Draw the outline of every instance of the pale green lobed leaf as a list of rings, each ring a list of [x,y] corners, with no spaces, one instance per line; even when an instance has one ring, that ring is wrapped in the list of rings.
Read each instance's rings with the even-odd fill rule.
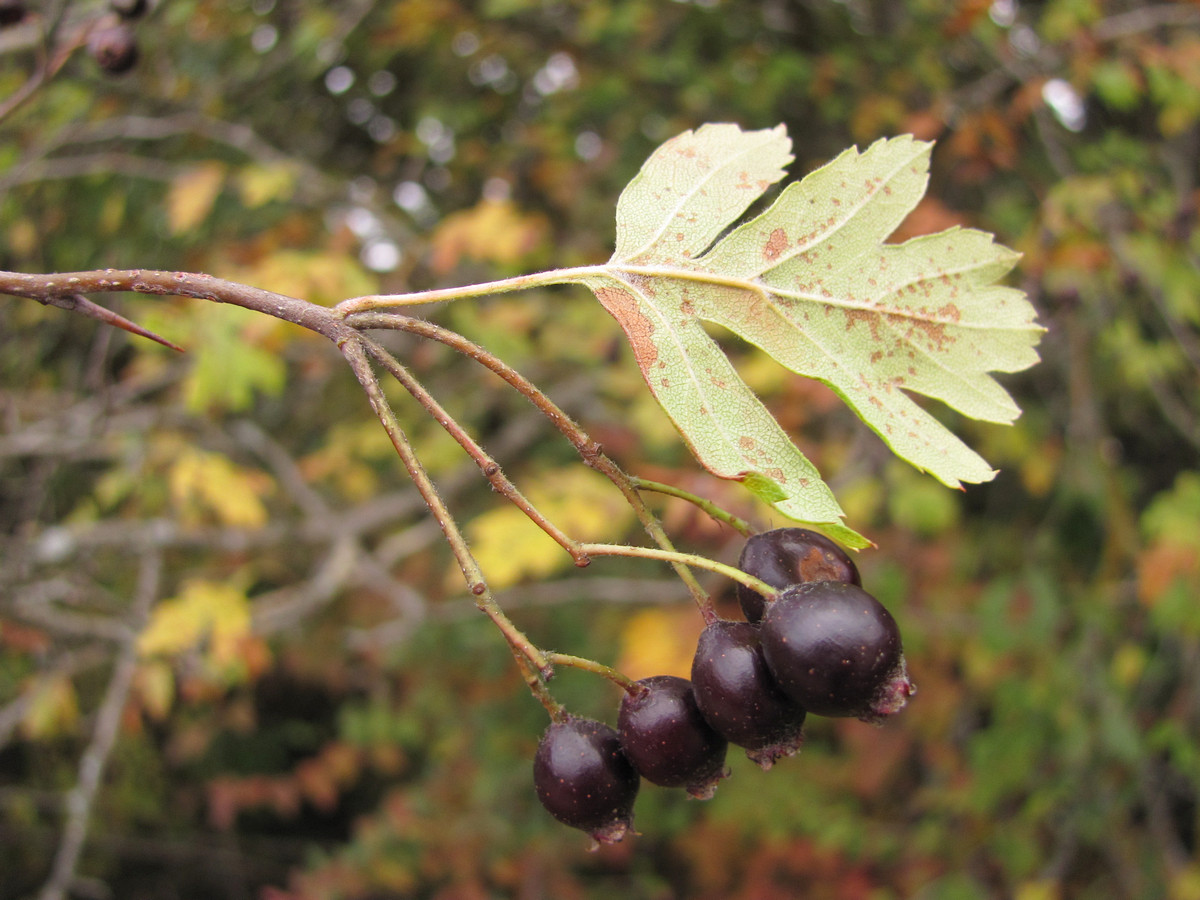
[[[597,279],[588,283],[604,307],[621,323],[652,393],[668,414],[695,455],[713,474],[742,481],[751,491],[787,517],[821,527],[840,521],[844,513],[818,472],[739,375],[727,357],[696,319],[670,321],[667,305],[645,293],[650,287],[616,279]],[[847,529],[843,541],[854,547],[868,546],[869,542]]]
[[[884,242],[925,193],[932,145],[906,136],[876,142],[863,152],[853,148],[784,190],[767,210],[716,240],[781,176],[791,145],[781,128],[747,133],[732,125],[708,125],[679,136],[656,150],[618,203],[618,246],[602,277],[588,283],[624,329],[648,384],[701,463],[717,476],[740,480],[786,517],[813,524],[853,547],[869,543],[840,522],[843,515],[827,485],[742,380],[701,323],[719,324],[764,350],[787,368],[830,385],[897,454],[950,486],[987,480],[996,474],[987,463],[912,399],[911,392],[939,399],[968,417],[1010,423],[1020,410],[989,372],[1017,372],[1035,363],[1041,330],[1023,293],[997,284],[1019,257],[981,231],[956,228],[893,245]]]
[[[732,124],[708,124],[695,131],[685,132],[658,148],[623,191],[616,207],[617,236],[614,259],[643,264],[685,259],[699,255],[764,192],[786,174],[783,167],[792,162],[791,143],[782,124],[773,129],[747,133]]]

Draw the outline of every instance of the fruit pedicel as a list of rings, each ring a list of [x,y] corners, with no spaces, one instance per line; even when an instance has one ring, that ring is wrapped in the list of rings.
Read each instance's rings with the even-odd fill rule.
[[[739,747],[764,770],[801,749],[806,715],[856,718],[875,725],[901,710],[916,691],[907,671],[899,628],[891,613],[863,588],[859,571],[847,553],[823,534],[790,526],[750,536],[739,559],[738,568],[780,591],[770,599],[739,583],[736,594],[747,621],[710,621],[698,640],[690,680],[675,676],[654,676],[627,684],[618,713],[618,728],[568,714],[548,727],[535,755],[534,783],[543,806],[560,822],[587,832],[597,845],[618,842],[633,830],[633,806],[642,778],[660,786],[682,788],[698,799],[711,799],[720,780],[729,774],[724,762],[729,743]]]

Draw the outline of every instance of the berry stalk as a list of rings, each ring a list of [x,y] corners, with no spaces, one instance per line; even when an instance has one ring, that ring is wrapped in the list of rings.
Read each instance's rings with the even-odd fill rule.
[[[547,652],[546,656],[553,666],[566,666],[591,672],[606,678],[627,692],[636,691],[635,682],[627,676],[613,668],[592,660],[577,656],[555,652]]]
[[[368,353],[411,394],[414,398],[471,457],[491,484],[494,490],[517,507],[570,554],[577,566],[587,566],[588,558],[579,551],[579,542],[571,538],[537,509],[504,474],[499,465],[466,431],[411,374],[393,355],[375,342],[364,338],[363,343]]]
[[[691,567],[706,569],[725,576],[764,596],[769,601],[776,597],[779,591],[768,583],[740,569],[700,555],[671,550],[639,546],[585,542],[580,544],[581,550],[590,556],[623,556],[659,560]],[[717,615],[710,605],[703,610],[706,622],[716,621]]]
[[[434,484],[421,464],[390,406],[372,369],[362,341],[357,339],[343,342],[340,349],[367,394],[372,407],[388,435],[401,460],[450,546],[478,608],[487,615],[500,630],[515,652],[519,652],[545,679],[552,673],[552,666],[543,653],[520,631],[499,606],[492,595],[482,572],[456,522],[442,500]]]
[[[657,518],[647,505],[635,479],[604,453],[600,445],[547,395],[522,374],[489,351],[460,334],[433,323],[389,310],[380,312],[352,313],[345,318],[345,324],[356,329],[382,328],[403,331],[436,340],[487,368],[527,398],[572,445],[586,464],[610,480],[622,493],[650,538],[664,551],[674,552],[674,546]],[[701,612],[707,619],[712,613],[712,600],[685,564],[671,561],[676,574],[688,589]]]

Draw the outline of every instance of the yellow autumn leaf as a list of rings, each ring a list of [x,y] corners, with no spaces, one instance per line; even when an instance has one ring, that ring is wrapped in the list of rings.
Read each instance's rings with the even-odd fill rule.
[[[447,216],[432,234],[432,269],[441,273],[451,270],[464,258],[503,264],[516,262],[536,248],[547,232],[547,222],[541,215],[521,213],[513,202],[485,200],[473,207]]]
[[[206,219],[212,208],[225,180],[225,168],[222,164],[210,161],[193,166],[174,179],[166,198],[166,205],[168,224],[172,234],[180,234],[196,227]]]
[[[134,675],[133,690],[141,708],[147,715],[156,720],[165,719],[175,698],[175,675],[170,665],[162,659],[144,660],[138,667]]]
[[[287,199],[293,191],[296,180],[296,172],[293,167],[285,163],[277,163],[268,165],[251,165],[241,170],[237,177],[237,187],[243,203],[247,207],[253,209],[264,205],[274,199]]]
[[[236,660],[238,643],[250,633],[251,619],[249,601],[239,587],[226,583],[196,580],[186,583],[178,596],[164,600],[155,607],[147,625],[138,637],[138,650],[145,657],[174,655],[208,641],[212,658],[221,664]]]
[[[1169,887],[1169,900],[1200,900],[1200,866],[1194,863],[1180,867],[1171,877]]]
[[[478,515],[467,527],[466,532],[474,554],[491,586],[500,589],[512,586],[527,578],[543,578],[571,564],[570,556],[515,506],[505,505]],[[626,530],[633,518],[632,512],[621,496],[606,479],[588,469],[574,467],[547,472],[526,494],[531,503],[573,539],[588,541],[616,540]],[[451,584],[461,587],[461,575],[456,567],[449,579]]]
[[[1016,900],[1059,900],[1061,892],[1057,882],[1049,880],[1030,880],[1018,885],[1015,894]]]
[[[621,650],[617,666],[618,670],[635,680],[655,675],[674,675],[690,679],[691,666],[697,642],[704,625],[703,619],[692,606],[678,608],[656,608],[640,611],[629,617],[622,630],[620,641]]]
[[[272,483],[266,475],[239,467],[223,455],[190,447],[184,449],[172,465],[169,474],[170,494],[176,507],[185,521],[199,521],[211,516],[221,523],[236,527],[259,528],[267,523],[268,513],[260,498],[271,490]]]
[[[30,699],[20,723],[21,732],[26,739],[37,740],[60,735],[73,729],[79,718],[78,698],[74,685],[65,673],[51,673],[34,681],[30,688]]]
[[[19,257],[27,257],[36,252],[39,242],[39,235],[38,228],[30,218],[19,218],[8,225],[6,238],[12,251]]]

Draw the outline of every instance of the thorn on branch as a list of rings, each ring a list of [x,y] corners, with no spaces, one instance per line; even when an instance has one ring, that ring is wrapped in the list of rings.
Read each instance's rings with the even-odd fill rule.
[[[135,335],[149,339],[178,352],[186,352],[184,348],[89,300],[81,294],[64,296],[32,297],[38,302],[44,305],[57,307],[89,317],[119,328]]]

